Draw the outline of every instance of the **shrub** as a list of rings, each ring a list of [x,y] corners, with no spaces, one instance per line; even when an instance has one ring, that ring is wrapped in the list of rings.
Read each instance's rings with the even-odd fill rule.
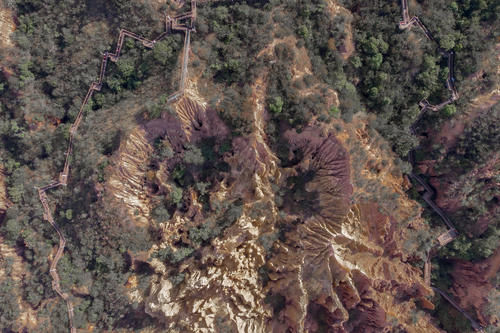
[[[183,191],[182,188],[180,188],[172,184],[171,187],[171,191],[169,195],[170,202],[173,204],[179,204],[181,200],[183,195]]]
[[[284,103],[281,97],[277,96],[279,97],[274,97],[272,101],[269,105],[269,107],[270,111],[276,114],[281,113],[283,108]]]
[[[456,112],[457,111],[455,105],[449,104],[444,107],[443,112],[446,116],[450,117],[454,115]]]
[[[185,163],[197,165],[201,165],[203,164],[205,160],[202,153],[201,149],[193,145],[189,145],[184,153],[184,155],[183,159]]]

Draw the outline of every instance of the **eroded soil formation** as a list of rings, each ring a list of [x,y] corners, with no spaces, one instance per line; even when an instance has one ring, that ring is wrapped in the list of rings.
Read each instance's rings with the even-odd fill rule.
[[[182,191],[182,204],[151,207],[152,211],[165,210],[171,218],[157,225],[159,243],[153,246],[146,257],[139,255],[136,260],[150,266],[155,271],[150,292],[138,295],[138,289],[130,289],[131,297],[144,303],[147,312],[169,327],[191,332],[234,331],[246,332],[281,331],[301,331],[318,332],[327,327],[348,331],[379,331],[392,326],[416,332],[438,331],[431,323],[428,316],[417,310],[416,303],[432,306],[426,299],[432,292],[421,280],[421,272],[404,261],[401,234],[397,229],[397,221],[374,200],[353,200],[367,188],[352,185],[351,153],[335,135],[335,129],[312,123],[299,134],[294,130],[284,130],[279,155],[264,143],[257,140],[239,138],[227,143],[228,130],[215,113],[193,99],[184,98],[175,104],[176,116],[165,114],[163,118],[147,123],[142,129],[151,146],[170,151],[169,156],[156,159],[145,183],[149,196],[148,202],[169,202],[181,182],[187,190]],[[201,146],[204,168],[209,175],[186,166],[180,177],[179,163],[192,153],[193,147]],[[379,174],[390,174],[393,165],[379,165]],[[407,215],[403,205],[393,212],[400,217]],[[356,126],[343,124],[355,136]],[[199,183],[204,183],[209,194],[199,190]],[[370,186],[384,186],[375,178]],[[406,198],[401,198],[409,205],[414,205]],[[366,121],[360,118],[357,127]]]
[[[1,317],[18,331],[64,331],[231,332],[443,332],[438,320],[430,315],[442,308],[436,289],[431,287],[431,258],[439,249],[437,238],[446,228],[430,224],[421,203],[409,198],[411,182],[404,172],[420,179],[412,192],[425,194],[425,202],[451,213],[465,205],[471,196],[488,199],[489,204],[469,231],[476,236],[485,234],[498,212],[498,196],[489,195],[497,185],[499,158],[498,152],[460,177],[438,174],[436,159],[410,160],[415,173],[393,153],[391,145],[373,128],[380,119],[359,109],[343,119],[353,97],[360,83],[353,68],[334,74],[335,85],[324,77],[334,66],[363,66],[358,53],[373,52],[372,69],[387,56],[383,40],[370,39],[371,44],[355,45],[359,33],[353,25],[354,13],[331,0],[304,9],[304,22],[323,19],[343,32],[328,38],[318,54],[312,49],[311,26],[299,25],[295,34],[281,31],[285,3],[269,10],[268,17],[248,14],[259,4],[241,4],[230,15],[226,7],[203,3],[208,13],[196,26],[197,4],[193,1],[188,12],[184,2],[171,2],[160,24],[161,33],[151,40],[125,29],[118,30],[113,52],[102,53],[100,72],[75,110],[57,117],[24,117],[30,128],[24,136],[50,131],[55,140],[70,144],[65,152],[42,141],[43,147],[26,173],[37,182],[13,186],[15,180],[4,181],[8,173],[0,166],[0,219],[5,235],[0,235],[0,288],[14,290],[7,304],[12,310]],[[496,281],[500,263],[498,249],[486,259],[475,261],[450,259],[448,293],[482,325],[498,325]],[[446,151],[460,147],[461,133],[484,116],[499,118],[492,107],[498,102],[497,90],[478,97],[470,114],[453,126],[447,125],[429,135],[429,143],[441,139]],[[229,48],[244,49],[231,43],[246,25],[271,32],[252,45],[252,68],[225,53]],[[434,106],[422,98],[421,109],[438,111],[456,101],[454,52],[437,47],[445,58],[440,76],[451,96]],[[418,17],[409,18],[407,1],[403,1],[403,27],[419,26],[431,42],[438,42]],[[151,65],[152,58],[165,65],[135,90],[136,78]],[[49,171],[62,167],[58,179],[32,193],[43,204],[30,199],[32,186],[48,183]],[[10,10],[0,9],[0,33],[13,29]],[[10,207],[35,201],[37,206],[28,215]],[[469,179],[480,179],[482,184],[468,191]],[[159,0],[150,5],[159,12],[166,8]],[[134,44],[152,49],[151,55],[133,48]],[[247,73],[245,85],[232,78]],[[410,123],[417,124],[424,114],[417,112]],[[26,220],[40,231],[34,232],[19,220]],[[104,133],[114,126],[120,130],[103,138]],[[126,73],[130,76],[119,85],[115,82]],[[13,45],[9,39],[1,38],[0,45]],[[417,135],[414,125],[408,125],[408,133]],[[108,102],[120,96],[122,105]],[[7,168],[18,168],[13,158]],[[29,31],[29,21],[23,21],[23,29]],[[138,57],[145,63],[134,63],[131,57]],[[169,35],[178,29],[183,37]],[[101,21],[103,30],[113,29]],[[123,49],[131,54],[119,58]],[[168,68],[165,58],[176,64]],[[4,237],[9,238],[11,246],[3,243]]]

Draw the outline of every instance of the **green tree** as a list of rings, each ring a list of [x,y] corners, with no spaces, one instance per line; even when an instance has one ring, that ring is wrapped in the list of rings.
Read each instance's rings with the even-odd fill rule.
[[[329,114],[332,116],[337,117],[340,115],[340,109],[334,105],[332,105],[329,110]]]
[[[383,61],[383,57],[381,53],[376,53],[375,55],[369,58],[369,62],[368,63],[371,68],[375,69],[379,69]]]
[[[170,61],[172,60],[172,56],[174,52],[174,48],[172,46],[170,41],[168,40],[164,40],[157,43],[156,44],[153,50],[153,55],[154,59],[160,63],[160,64],[165,65]]]
[[[273,113],[278,114],[282,112],[283,107],[284,103],[282,98],[279,96],[275,97],[274,97],[272,101],[269,105],[269,108]]]
[[[191,241],[195,244],[199,246],[200,245],[204,242],[207,241],[214,236],[212,232],[215,230],[212,225],[209,224],[211,223],[206,222],[201,225],[202,226],[191,228],[189,230],[189,237]]]
[[[203,164],[205,160],[203,155],[201,149],[193,145],[188,145],[187,149],[185,150],[183,159],[185,163],[197,165],[201,165]]]
[[[134,58],[130,58],[122,57],[118,60],[117,64],[120,71],[123,76],[124,80],[126,81],[134,74],[135,70],[135,62]]]
[[[440,46],[446,50],[450,50],[454,48],[455,44],[455,41],[452,35],[446,35],[442,37],[439,43],[440,43]]]
[[[447,116],[450,117],[454,115],[456,112],[457,111],[455,105],[451,104],[447,104],[443,109],[443,113]]]
[[[73,216],[73,210],[71,209],[67,209],[65,212],[65,218],[68,220],[72,220]]]
[[[170,201],[174,204],[179,204],[182,198],[183,194],[183,190],[180,188],[174,185],[171,185],[171,190],[169,196],[170,197]]]
[[[362,66],[362,62],[360,57],[358,56],[352,56],[350,62],[351,60],[351,64],[355,67],[353,68],[361,68]]]

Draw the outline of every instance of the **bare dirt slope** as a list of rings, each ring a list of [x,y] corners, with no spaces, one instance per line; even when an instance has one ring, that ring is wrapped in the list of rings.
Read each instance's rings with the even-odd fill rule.
[[[11,10],[7,8],[3,7],[2,3],[0,3],[0,47],[9,47],[13,45],[9,35],[15,30],[15,26],[13,18],[13,14]]]
[[[364,132],[367,120],[360,115],[351,125],[341,124],[346,129],[340,131],[313,123],[300,134],[290,130],[284,133],[284,139],[288,141],[293,166],[279,167],[280,160],[266,142],[260,123],[265,113],[257,107],[260,96],[256,96],[255,133],[232,141],[232,153],[224,158],[231,167],[211,193],[211,203],[242,201],[241,214],[232,225],[200,250],[199,254],[189,258],[176,270],[155,258],[150,262],[156,273],[149,295],[137,295],[137,290],[131,289],[131,298],[144,301],[148,313],[165,323],[167,327],[196,332],[210,332],[225,329],[242,332],[260,332],[294,330],[316,332],[326,325],[349,331],[374,331],[397,327],[413,332],[437,332],[427,316],[417,310],[416,303],[428,303],[424,297],[432,293],[423,283],[420,271],[405,262],[407,256],[403,246],[405,233],[398,229],[397,220],[408,218],[417,205],[403,195],[404,180],[394,165],[382,163],[380,157],[386,152]],[[201,98],[180,100],[176,106],[177,118],[168,115],[145,126],[146,136],[151,140],[163,133],[174,150],[184,150],[181,139],[191,142],[222,133],[216,114],[211,113],[210,124],[205,115],[212,112],[196,101]],[[163,248],[176,248],[175,239],[189,242],[189,229],[217,217],[216,213],[203,213],[193,192],[184,211],[177,211],[169,221],[160,226],[162,242],[152,247],[150,255]],[[385,187],[389,194],[396,195],[399,204],[391,212],[377,203],[376,196],[368,196],[378,187]],[[156,174],[161,193],[169,194],[166,170],[161,168]],[[315,174],[299,188],[290,188],[290,179]],[[352,171],[353,160],[363,158],[367,153],[371,156],[360,170]],[[358,151],[359,140],[363,145],[364,154]],[[423,228],[417,223],[413,228]]]

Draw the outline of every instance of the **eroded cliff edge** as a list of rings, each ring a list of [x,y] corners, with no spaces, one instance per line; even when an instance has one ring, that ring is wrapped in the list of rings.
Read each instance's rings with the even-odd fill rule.
[[[404,195],[405,182],[400,169],[381,157],[390,154],[376,133],[368,133],[368,118],[360,114],[348,125],[339,120],[327,125],[313,121],[299,133],[290,129],[285,130],[277,146],[269,147],[259,125],[250,135],[229,141],[228,130],[218,116],[198,98],[185,97],[175,105],[176,114],[167,114],[132,132],[133,142],[147,141],[157,154],[158,146],[165,156],[153,160],[154,168],[147,172],[136,166],[131,168],[139,177],[127,175],[117,166],[116,175],[122,174],[123,186],[120,191],[112,191],[118,199],[132,179],[143,179],[144,197],[140,211],[158,212],[158,201],[169,203],[180,182],[185,182],[181,204],[164,206],[167,214],[160,223],[153,216],[148,227],[156,228],[159,240],[147,254],[137,254],[133,259],[137,266],[149,265],[154,272],[150,288],[142,294],[136,283],[130,283],[130,298],[144,304],[147,312],[169,328],[183,331],[208,332],[226,329],[239,332],[300,331],[316,332],[328,327],[337,331],[379,331],[392,328],[404,329],[411,332],[437,332],[428,315],[419,309],[433,306],[426,298],[432,293],[422,280],[421,271],[407,262],[420,250],[407,242],[408,233],[426,229],[418,216],[418,205]],[[187,168],[180,177],[178,163],[190,158],[198,146],[204,151],[206,141],[211,143],[215,161],[209,165],[206,160],[193,169]],[[142,150],[127,150],[126,163],[146,164]],[[381,194],[392,197],[392,203],[376,201]],[[144,226],[144,215],[135,213],[138,223]],[[201,168],[210,171],[208,176],[193,170]],[[399,226],[407,220],[413,221],[406,229]],[[199,182],[206,183],[204,192],[198,189]],[[255,117],[260,122],[265,115],[264,111]],[[119,182],[120,177],[112,176],[113,182]],[[365,163],[352,162],[362,159]]]

